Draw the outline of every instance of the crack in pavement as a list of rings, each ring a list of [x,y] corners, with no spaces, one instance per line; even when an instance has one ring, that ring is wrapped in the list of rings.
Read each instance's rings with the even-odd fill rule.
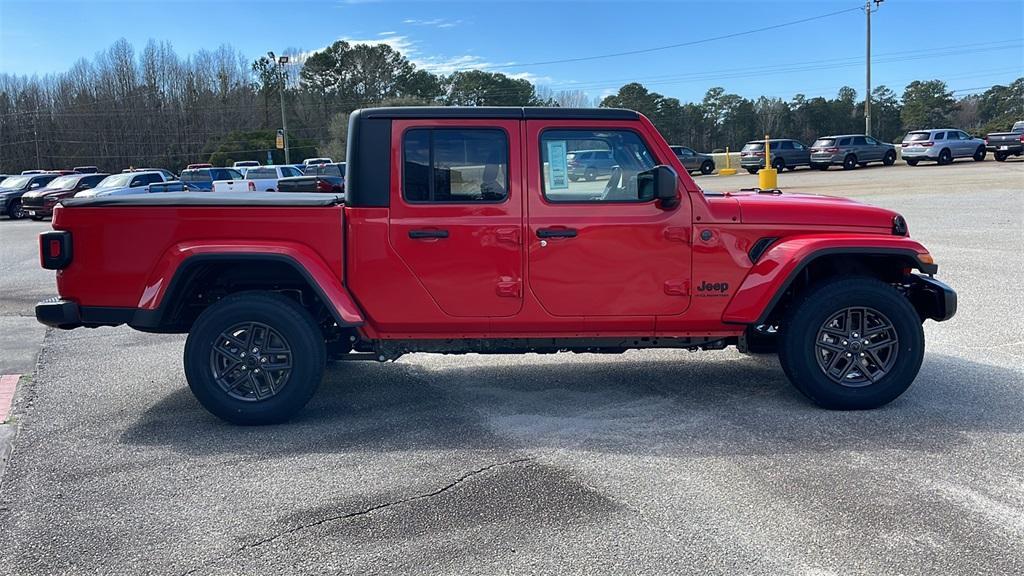
[[[516,459],[491,464],[464,474],[455,480],[437,490],[375,505],[358,511],[332,516],[284,530],[273,535],[241,546],[229,553],[201,564],[182,573],[181,576],[189,576],[252,548],[258,547],[295,533],[331,522],[345,520],[356,517],[364,516],[379,510],[398,505],[438,496],[454,488],[471,478],[497,468],[532,461],[534,457],[524,457]]]

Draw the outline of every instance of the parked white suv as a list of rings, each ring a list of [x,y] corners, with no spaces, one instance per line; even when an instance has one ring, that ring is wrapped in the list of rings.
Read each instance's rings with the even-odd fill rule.
[[[162,172],[154,170],[155,171],[145,171],[127,172],[108,176],[98,183],[94,188],[78,192],[74,197],[118,196],[122,195],[143,194],[149,192],[149,185],[177,180]]]
[[[328,164],[333,163],[333,159],[326,157],[322,157],[318,158],[308,158],[303,161],[303,165],[306,166],[321,164]]]
[[[288,177],[303,176],[302,172],[290,165],[275,165],[273,166],[261,166],[248,168],[245,173],[244,181],[248,190],[262,192],[267,191],[272,192],[277,191],[279,179]],[[213,192],[225,192],[234,191],[227,181],[213,181]]]
[[[902,141],[902,157],[908,165],[915,166],[921,161],[934,161],[941,165],[950,164],[957,158],[972,158],[976,161],[984,161],[986,154],[986,145],[984,140],[973,137],[960,130],[947,128],[943,129],[916,130],[908,133]]]

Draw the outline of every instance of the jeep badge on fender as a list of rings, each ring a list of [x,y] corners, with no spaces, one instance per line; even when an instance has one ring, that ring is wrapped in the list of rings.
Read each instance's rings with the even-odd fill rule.
[[[213,414],[239,424],[283,422],[301,410],[318,388],[327,360],[393,360],[406,353],[622,352],[630,348],[742,349],[755,337],[760,350],[775,350],[791,382],[813,402],[832,409],[865,409],[884,405],[903,393],[916,378],[925,350],[924,320],[948,320],[956,312],[956,292],[933,277],[938,269],[926,248],[909,237],[907,225],[896,212],[839,198],[740,191],[705,195],[646,116],[623,109],[406,107],[357,110],[348,119],[346,193],[150,194],[68,199],[54,209],[53,229],[40,237],[41,264],[57,271],[58,296],[36,305],[38,321],[62,329],[125,324],[147,332],[188,334],[184,351],[185,380],[201,404]],[[696,226],[707,227],[699,243]]]

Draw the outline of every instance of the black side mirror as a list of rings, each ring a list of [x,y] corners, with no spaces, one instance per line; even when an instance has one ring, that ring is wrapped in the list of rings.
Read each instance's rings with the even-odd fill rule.
[[[637,174],[638,199],[641,201],[660,200],[662,209],[673,209],[679,204],[679,200],[677,191],[678,177],[675,171],[667,165],[659,165],[647,171]]]

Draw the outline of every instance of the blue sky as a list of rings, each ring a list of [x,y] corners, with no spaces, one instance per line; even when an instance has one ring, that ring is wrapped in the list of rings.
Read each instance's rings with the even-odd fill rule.
[[[688,101],[699,100],[712,85],[752,98],[762,94],[787,98],[796,93],[831,96],[844,84],[864,91],[865,18],[861,9],[758,33],[707,42],[698,41],[818,16],[863,5],[860,0],[729,0],[714,2],[684,1],[652,3],[592,0],[565,2],[392,2],[360,0],[326,2],[310,1],[98,1],[0,0],[0,72],[40,75],[64,70],[80,57],[89,58],[122,36],[141,49],[149,39],[170,40],[180,56],[227,42],[252,59],[270,50],[315,50],[338,39],[389,43],[422,67],[444,74],[456,69],[479,68],[520,76],[555,89],[583,89],[592,97],[604,96],[629,81],[640,81],[653,90]],[[942,79],[960,95],[1024,76],[1024,1],[887,0],[873,16],[873,85],[886,84],[900,92],[913,79]],[[555,64],[541,62],[648,49],[689,42],[694,45],[621,56]]]

